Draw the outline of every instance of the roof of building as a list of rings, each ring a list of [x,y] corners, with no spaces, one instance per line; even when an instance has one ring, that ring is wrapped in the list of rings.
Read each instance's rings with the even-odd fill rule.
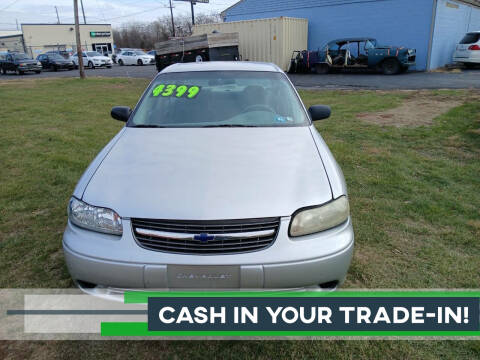
[[[221,16],[225,18],[227,14],[228,11],[234,8],[246,0],[239,0],[239,1],[233,4],[221,12]],[[475,6],[480,7],[480,0],[456,0],[456,1],[468,4]]]
[[[18,36],[22,35],[22,31],[14,30],[3,30],[5,31],[0,31],[0,37],[11,37]]]
[[[164,69],[161,73],[183,72],[200,71],[253,71],[276,72],[281,72],[282,70],[276,65],[272,63],[259,62],[241,61],[214,61],[210,62],[202,62],[180,63],[173,64]]]
[[[61,24],[55,23],[22,23],[21,26],[27,25],[30,26],[34,25],[43,26],[60,26],[58,25],[65,26],[75,26],[75,24],[73,23],[59,23]],[[107,23],[90,23],[84,24],[80,23],[79,25],[81,26],[104,25],[102,26],[108,25],[106,26],[111,26],[111,24]]]

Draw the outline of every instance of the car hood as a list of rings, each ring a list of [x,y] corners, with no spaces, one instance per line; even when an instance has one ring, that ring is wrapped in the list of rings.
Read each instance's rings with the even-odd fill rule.
[[[105,56],[94,56],[96,57],[92,57],[92,59],[99,60],[109,60],[109,58]]]
[[[167,128],[156,129],[127,128],[93,175],[83,195],[83,200],[90,204],[114,209],[121,217],[197,220],[236,219],[281,216],[289,216],[299,208],[325,203],[332,199],[329,181],[309,127],[283,127],[279,128]]]

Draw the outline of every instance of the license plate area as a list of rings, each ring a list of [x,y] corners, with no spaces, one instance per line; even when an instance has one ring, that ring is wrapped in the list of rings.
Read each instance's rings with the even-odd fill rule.
[[[168,288],[240,288],[240,266],[201,266],[179,265],[168,265],[167,268]]]

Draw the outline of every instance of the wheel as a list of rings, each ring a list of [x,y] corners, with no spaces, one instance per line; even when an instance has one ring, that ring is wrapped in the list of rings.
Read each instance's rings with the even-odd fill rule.
[[[36,70],[35,72],[36,74],[40,74],[41,72],[41,70]]]
[[[318,74],[328,74],[330,70],[330,67],[326,64],[317,64],[315,67],[315,72]]]
[[[15,72],[16,72],[17,75],[24,75],[24,71],[22,71],[17,68]]]
[[[476,64],[472,63],[464,63],[465,68],[470,69],[474,69],[476,66]]]
[[[6,75],[7,73],[6,69],[4,68],[2,68],[1,71],[3,75]]]
[[[58,68],[55,64],[53,67],[53,71],[56,72],[58,71]]]
[[[382,70],[385,75],[394,75],[399,73],[401,69],[401,67],[397,59],[388,59],[384,61],[382,65]]]
[[[89,61],[88,64],[88,68],[90,69],[94,69],[95,67],[93,63],[94,62]]]
[[[137,63],[139,66],[143,66],[143,63],[141,59],[140,58],[137,62]]]
[[[109,66],[105,66],[108,68],[112,68],[112,66],[110,64]]]
[[[120,66],[124,66],[124,63],[122,59],[120,59],[119,58],[118,63]]]

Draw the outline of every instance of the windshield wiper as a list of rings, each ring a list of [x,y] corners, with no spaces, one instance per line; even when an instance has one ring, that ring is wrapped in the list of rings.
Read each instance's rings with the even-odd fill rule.
[[[141,124],[137,125],[130,126],[130,127],[137,128],[165,128],[166,126],[157,125],[151,124]]]
[[[223,127],[256,127],[258,126],[251,125],[233,124],[221,124],[217,125],[208,125],[202,126],[202,128],[206,128]]]

